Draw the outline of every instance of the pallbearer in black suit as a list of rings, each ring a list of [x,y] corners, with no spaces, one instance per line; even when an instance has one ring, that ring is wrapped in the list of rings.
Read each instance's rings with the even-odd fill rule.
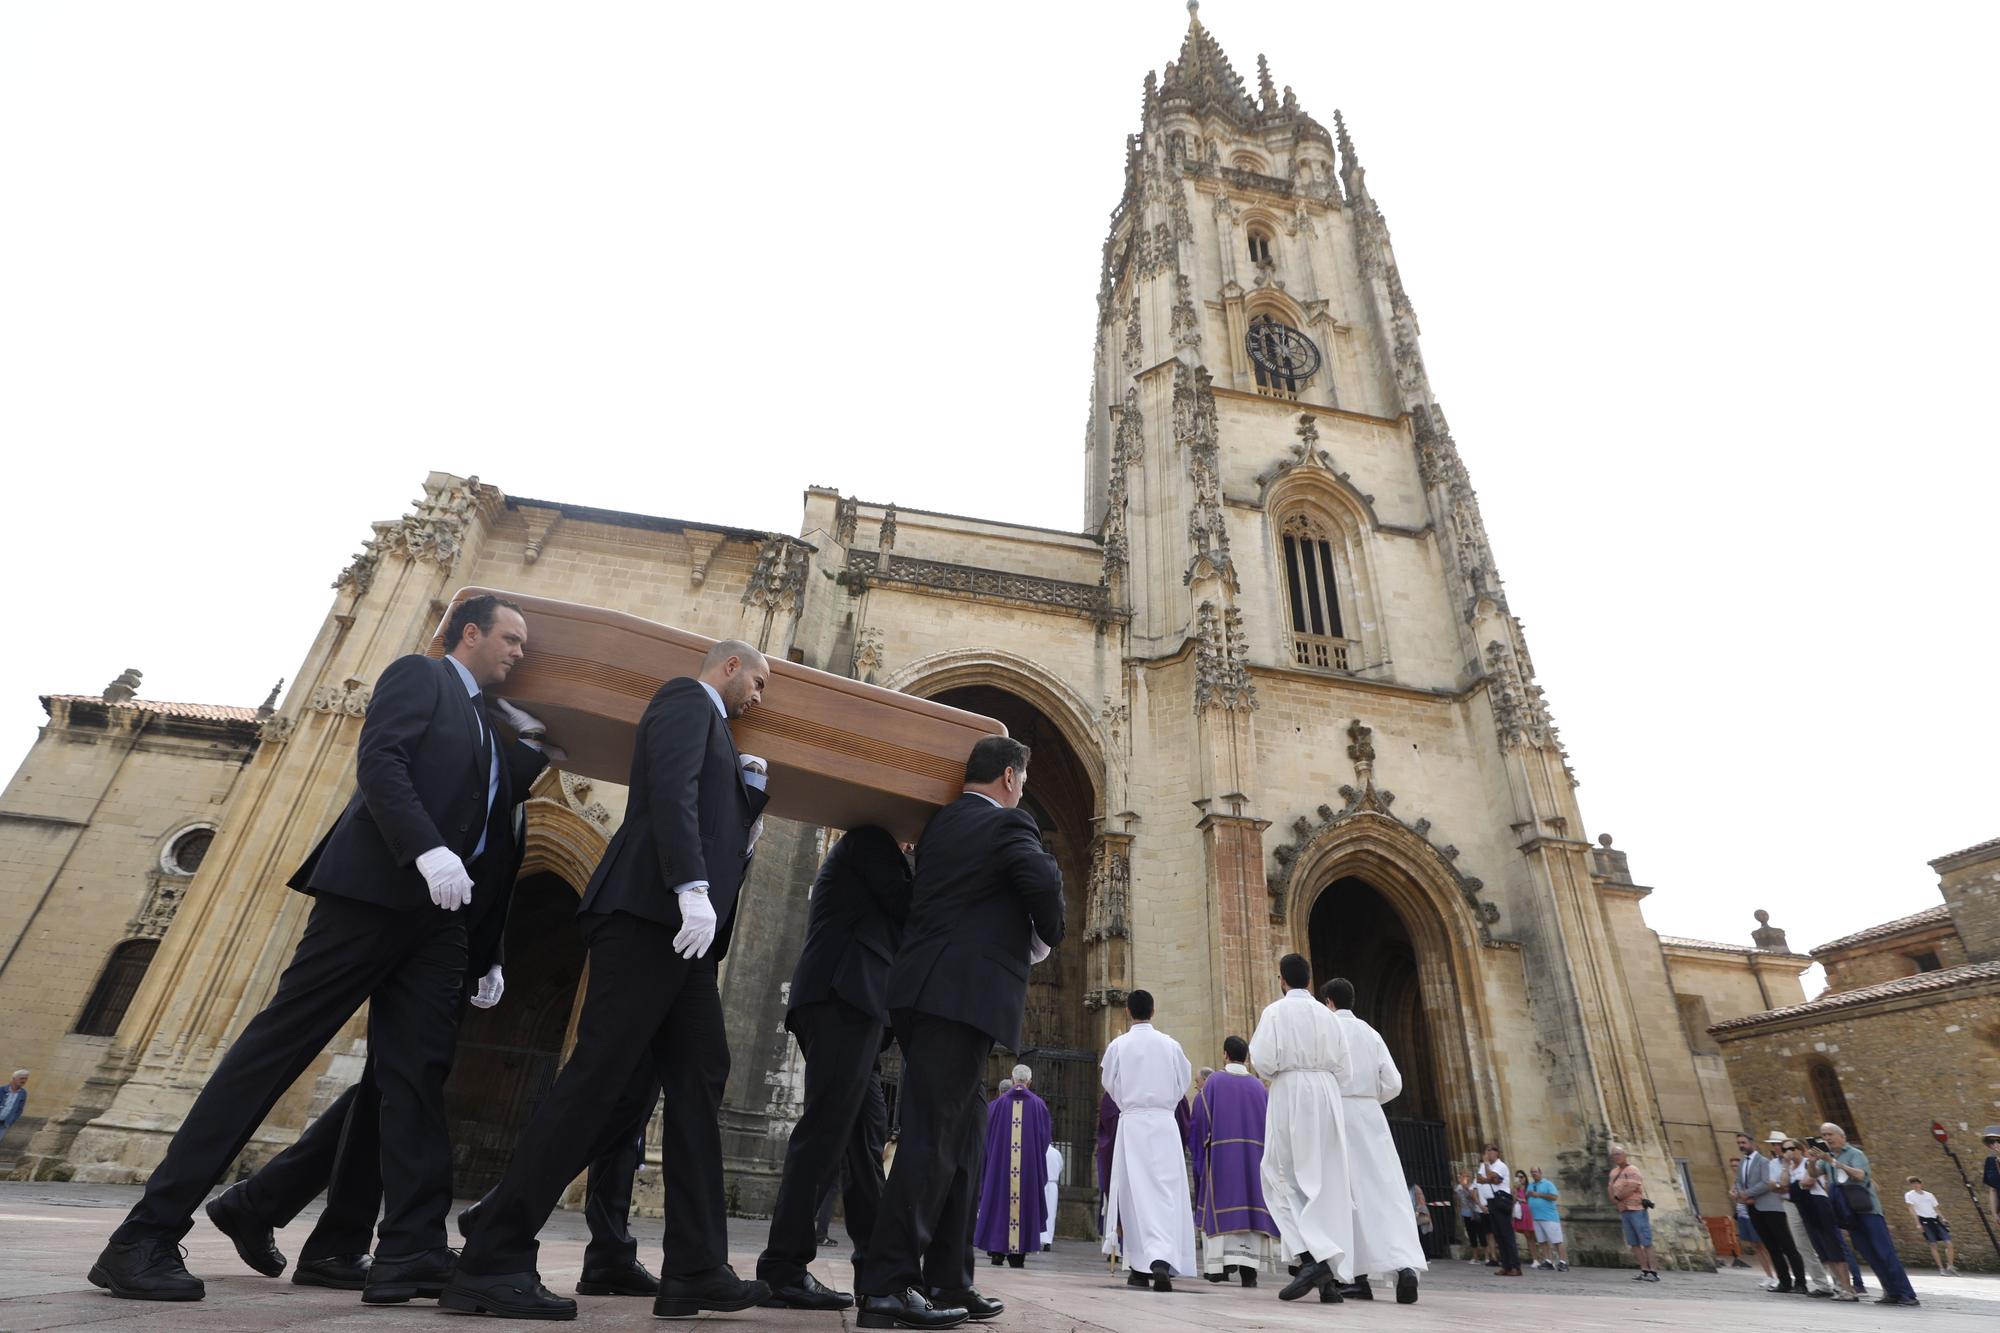
[[[338,821],[290,883],[315,899],[303,935],[270,1003],[250,1022],[215,1069],[135,1206],[90,1271],[90,1280],[121,1298],[199,1300],[205,1289],[184,1267],[177,1246],[198,1207],[271,1108],[364,1001],[369,1004],[368,1050],[379,1088],[380,1164],[385,1206],[364,1300],[385,1303],[436,1295],[451,1270],[445,1232],[452,1167],[441,1091],[453,1049],[468,953],[465,908],[477,893],[471,871],[487,855],[509,855],[514,783],[531,782],[545,760],[530,748],[501,738],[482,692],[503,682],[527,649],[527,626],[518,608],[489,595],[462,603],[447,625],[447,657],[404,656],[387,668],[374,687],[359,739],[356,792]]]
[[[588,1163],[627,1134],[648,1091],[640,1066],[653,1062],[664,1094],[662,1157],[667,1199],[662,1275],[653,1313],[667,1317],[746,1308],[769,1296],[765,1283],[742,1280],[728,1267],[718,1110],[730,1065],[716,976],[734,924],[734,910],[764,805],[762,761],[739,755],[726,723],[759,703],[770,673],[763,655],[747,644],[727,640],[710,651],[697,678],[672,679],[651,700],[637,728],[626,816],[584,894],[579,916],[589,955],[584,1004],[572,1053],[521,1139],[505,1177],[484,1204],[441,1302],[447,1309],[515,1318],[574,1319],[577,1303],[547,1291],[536,1272],[537,1235],[564,1189]]]
[[[871,826],[851,830],[830,850],[812,886],[806,939],[791,981],[786,1022],[805,1058],[803,1111],[791,1134],[767,1242],[756,1272],[773,1290],[767,1306],[838,1311],[852,1305],[851,1295],[824,1287],[807,1269],[817,1250],[816,1206],[846,1171],[845,1216],[857,1266],[866,1252],[883,1184],[881,1146],[864,1111],[872,1091],[880,1097],[875,1067],[888,1028],[887,981],[911,903],[911,876],[902,852],[887,831]]]
[[[985,1062],[995,1041],[1020,1050],[1029,968],[1064,938],[1065,916],[1060,870],[1042,845],[1034,818],[1017,807],[1026,785],[1029,750],[1011,737],[989,737],[977,742],[967,763],[964,795],[933,816],[918,843],[911,915],[890,978],[888,1003],[905,1062],[899,1105],[902,1129],[895,1170],[890,1174],[857,1281],[861,1327],[941,1328],[999,1313],[1000,1306],[973,1291],[971,1234],[980,1178]]]

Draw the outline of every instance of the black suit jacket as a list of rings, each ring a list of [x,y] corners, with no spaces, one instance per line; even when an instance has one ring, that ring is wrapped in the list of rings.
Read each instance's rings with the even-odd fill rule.
[[[668,681],[648,704],[637,729],[626,815],[586,889],[579,910],[584,913],[624,912],[677,928],[681,919],[673,889],[686,882],[706,879],[719,927],[711,958],[726,954],[736,901],[745,871],[747,834],[767,796],[743,782],[736,745],[720,712],[699,681],[684,677]]]
[[[1000,808],[976,794],[965,794],[932,817],[919,841],[911,912],[889,983],[890,1010],[912,1010],[968,1024],[1015,1051],[1021,1048],[1031,926],[1051,948],[1062,942],[1065,926],[1064,896],[1058,863],[1044,851],[1034,819],[1025,810]]]
[[[788,1028],[792,1013],[804,1006],[836,998],[888,1025],[888,978],[911,906],[911,870],[892,836],[879,827],[865,826],[847,832],[827,855],[812,886],[806,939],[789,988]]]
[[[345,810],[288,883],[308,894],[329,893],[399,910],[436,909],[415,860],[424,852],[443,845],[469,863],[484,828],[488,843],[479,861],[507,867],[504,885],[509,892],[519,852],[513,833],[513,808],[548,761],[544,755],[517,740],[509,741],[488,720],[486,728],[500,749],[500,781],[487,826],[488,752],[481,738],[481,719],[455,668],[443,660],[410,654],[391,664],[376,682],[362,727],[357,754],[357,787]]]

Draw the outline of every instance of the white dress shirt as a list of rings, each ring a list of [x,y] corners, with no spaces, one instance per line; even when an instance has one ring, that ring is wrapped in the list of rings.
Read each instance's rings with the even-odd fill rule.
[[[483,709],[475,702],[475,714],[482,742],[489,755],[488,787],[486,805],[486,819],[482,821],[481,833],[477,844],[466,861],[468,865],[479,857],[485,848],[492,807],[497,797],[499,782],[499,767],[498,754]],[[481,689],[469,669],[454,656],[448,655],[444,659],[456,670],[466,689],[469,698],[478,699],[481,694]]]

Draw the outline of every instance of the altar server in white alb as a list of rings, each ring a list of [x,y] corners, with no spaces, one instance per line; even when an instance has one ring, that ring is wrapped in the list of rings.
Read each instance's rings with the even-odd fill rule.
[[[1402,1078],[1380,1033],[1353,1012],[1354,987],[1346,978],[1334,978],[1323,984],[1321,997],[1338,1022],[1348,1045],[1349,1071],[1339,1079],[1342,1094],[1353,1217],[1354,1281],[1342,1289],[1346,1297],[1373,1300],[1369,1276],[1394,1277],[1397,1303],[1415,1303],[1418,1293],[1417,1271],[1427,1268],[1411,1202],[1411,1194],[1383,1107],[1402,1092]]]
[[[1126,1002],[1133,1026],[1108,1045],[1101,1063],[1103,1086],[1121,1110],[1106,1204],[1103,1251],[1122,1256],[1130,1272],[1127,1285],[1169,1292],[1173,1275],[1190,1276],[1196,1271],[1193,1221],[1182,1134],[1175,1112],[1186,1097],[1194,1069],[1178,1042],[1153,1028],[1154,998],[1145,990],[1133,990]]]
[[[1300,1271],[1280,1293],[1281,1300],[1296,1300],[1317,1288],[1322,1302],[1341,1303],[1340,1285],[1352,1281],[1354,1240],[1341,1083],[1351,1075],[1348,1047],[1341,1023],[1310,992],[1311,970],[1304,956],[1289,953],[1279,963],[1286,994],[1263,1010],[1249,1048],[1253,1067],[1271,1084],[1262,1178],[1266,1207],[1279,1228],[1281,1245],[1300,1263]]]

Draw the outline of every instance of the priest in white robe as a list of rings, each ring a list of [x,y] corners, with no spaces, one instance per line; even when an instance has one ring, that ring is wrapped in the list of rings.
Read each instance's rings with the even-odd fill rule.
[[[1323,1302],[1340,1303],[1340,1284],[1352,1281],[1354,1240],[1341,1081],[1351,1072],[1346,1038],[1338,1019],[1312,995],[1310,965],[1302,955],[1288,954],[1279,962],[1286,993],[1262,1012],[1250,1046],[1251,1063],[1271,1083],[1262,1177],[1266,1206],[1278,1227],[1285,1252],[1297,1256],[1301,1270],[1280,1293],[1281,1300],[1295,1300],[1317,1288]]]
[[[1402,1092],[1402,1078],[1380,1033],[1353,1012],[1354,988],[1346,978],[1333,978],[1323,985],[1320,996],[1343,1030],[1349,1053],[1349,1071],[1340,1077],[1353,1214],[1354,1280],[1342,1293],[1350,1298],[1373,1300],[1370,1277],[1394,1278],[1397,1303],[1415,1303],[1418,1293],[1417,1271],[1427,1269],[1407,1182],[1383,1107]]]
[[[1052,1248],[1059,1197],[1059,1185],[1063,1164],[1063,1156],[1052,1141],[1045,1155],[1046,1173],[1044,1219],[1041,1246],[1044,1251]]]
[[[1103,1087],[1121,1109],[1106,1205],[1103,1249],[1106,1254],[1121,1255],[1129,1270],[1128,1285],[1169,1292],[1173,1275],[1189,1276],[1196,1272],[1194,1229],[1182,1134],[1175,1112],[1186,1097],[1194,1069],[1178,1042],[1153,1028],[1154,1000],[1149,991],[1133,990],[1127,1001],[1132,1027],[1108,1045],[1101,1064]]]

